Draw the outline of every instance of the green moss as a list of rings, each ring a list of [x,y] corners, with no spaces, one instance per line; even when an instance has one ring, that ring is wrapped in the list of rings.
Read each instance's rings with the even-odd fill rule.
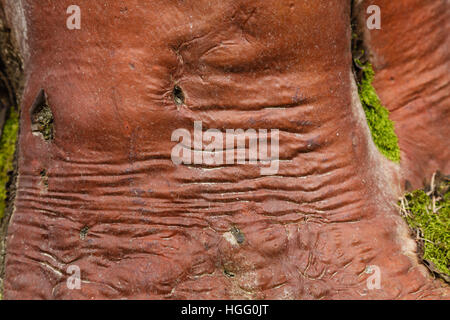
[[[6,205],[6,201],[7,195],[6,185],[9,179],[9,173],[13,168],[13,163],[16,144],[17,136],[19,125],[19,117],[18,112],[11,108],[9,117],[5,123],[0,141],[0,219],[3,217]]]
[[[416,238],[420,240],[420,246],[422,246],[423,256],[423,260],[432,262],[439,272],[444,274],[450,277],[450,194],[449,181],[447,180],[439,184],[435,190],[427,193],[421,189],[407,194],[401,202],[402,207],[404,214],[406,220],[416,235]]]
[[[381,153],[389,159],[395,162],[399,162],[400,158],[400,150],[398,144],[398,139],[394,130],[394,123],[389,118],[389,112],[381,103],[372,84],[374,73],[373,69],[370,63],[363,65],[358,61],[354,61],[362,70],[362,76],[358,86],[359,95],[365,112],[368,125],[371,131],[372,137],[375,144]]]

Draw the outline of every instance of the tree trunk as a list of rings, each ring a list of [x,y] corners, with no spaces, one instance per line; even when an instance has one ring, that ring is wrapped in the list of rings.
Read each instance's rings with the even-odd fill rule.
[[[80,30],[67,28],[69,0],[0,0],[23,60],[26,81],[21,101],[17,188],[13,209],[8,222],[3,297],[9,299],[151,298],[156,299],[336,299],[449,298],[449,286],[433,278],[417,257],[416,245],[395,204],[406,188],[420,188],[437,169],[449,174],[448,123],[450,109],[448,40],[450,7],[448,1],[431,0],[371,1],[342,1],[216,0],[200,1],[78,0],[81,14]],[[264,163],[173,163],[174,133],[183,128],[195,140],[194,128],[201,122],[203,136],[209,128],[224,134],[229,129],[279,130],[279,161],[272,161],[278,170],[268,175],[260,173]],[[394,122],[400,149],[400,163],[386,159],[374,143],[358,93],[359,81],[352,56],[352,11],[360,43],[375,71],[374,87]],[[381,7],[381,30],[366,29],[366,8],[374,3]],[[72,289],[68,283],[74,266],[81,271],[80,289]],[[193,143],[184,147],[193,153],[199,147]],[[269,148],[275,139],[271,134]]]

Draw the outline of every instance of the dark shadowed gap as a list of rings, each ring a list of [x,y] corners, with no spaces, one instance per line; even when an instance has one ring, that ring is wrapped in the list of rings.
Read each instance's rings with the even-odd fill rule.
[[[6,236],[9,223],[14,207],[14,202],[16,189],[17,173],[17,140],[19,128],[19,111],[20,101],[23,90],[24,76],[22,59],[13,38],[11,30],[7,23],[4,8],[0,2],[0,113],[0,197],[1,204],[0,221],[0,298],[1,300],[3,290],[4,266],[6,250]]]

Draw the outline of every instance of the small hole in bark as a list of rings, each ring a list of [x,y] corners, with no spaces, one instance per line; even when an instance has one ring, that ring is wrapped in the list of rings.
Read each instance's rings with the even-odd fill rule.
[[[406,191],[410,191],[414,189],[413,188],[411,182],[409,180],[405,180],[405,189]]]
[[[34,102],[32,107],[30,111],[32,133],[36,135],[40,135],[45,141],[52,140],[54,136],[53,121],[54,121],[53,114],[49,106],[46,93],[43,89],[41,89]]]
[[[47,190],[48,187],[48,178],[46,169],[42,169],[40,172],[41,179],[42,183]]]
[[[80,239],[83,240],[86,238],[89,231],[89,227],[86,226],[84,227],[80,230]]]
[[[185,102],[185,97],[183,91],[180,86],[176,85],[175,85],[173,89],[173,98],[176,105],[183,105]]]
[[[231,272],[225,269],[223,271],[224,275],[231,278],[236,277],[234,276],[236,275]]]
[[[243,233],[237,228],[236,227],[232,227],[231,230],[232,235],[233,235],[238,243],[238,244],[242,244],[245,240],[245,237]]]

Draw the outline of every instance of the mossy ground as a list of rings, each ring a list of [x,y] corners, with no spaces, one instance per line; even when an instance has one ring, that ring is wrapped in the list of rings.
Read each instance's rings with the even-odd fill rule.
[[[372,84],[374,76],[374,72],[370,63],[368,62],[363,65],[358,60],[354,62],[362,70],[362,75],[358,85],[359,96],[362,103],[373,140],[380,152],[389,159],[395,162],[400,162],[400,151],[398,143],[398,139],[394,129],[394,123],[389,118],[389,112],[382,104]]]
[[[0,219],[3,217],[6,205],[7,194],[7,190],[6,186],[8,182],[10,177],[10,173],[13,169],[14,153],[15,153],[16,143],[19,125],[19,116],[17,111],[11,107],[9,117],[5,123],[1,137],[0,142]]]
[[[400,200],[400,204],[402,213],[410,227],[413,235],[418,243],[419,253],[430,270],[441,275],[446,280],[450,279],[450,185],[449,178],[433,176],[431,187],[429,191],[417,190],[407,194]]]

